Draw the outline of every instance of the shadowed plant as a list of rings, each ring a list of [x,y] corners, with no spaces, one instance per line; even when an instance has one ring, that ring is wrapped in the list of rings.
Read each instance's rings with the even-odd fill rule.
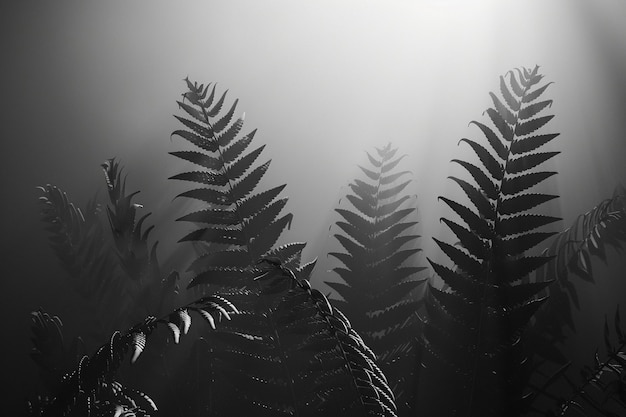
[[[529,211],[557,196],[527,192],[556,173],[534,169],[555,156],[558,152],[536,151],[554,139],[558,134],[537,134],[554,116],[539,116],[551,104],[551,100],[539,101],[549,84],[539,85],[543,77],[536,66],[532,71],[526,68],[509,72],[508,83],[505,77],[500,77],[501,98],[490,92],[494,107],[485,110],[494,127],[473,120],[486,140],[486,145],[464,138],[459,142],[470,146],[478,158],[477,164],[457,159],[452,160],[469,173],[476,185],[457,177],[450,177],[466,194],[473,208],[444,197],[439,197],[465,224],[460,224],[445,217],[441,218],[459,240],[460,247],[435,239],[438,246],[457,268],[453,269],[428,259],[436,273],[450,287],[443,291],[431,285],[427,305],[428,314],[424,327],[424,346],[437,360],[428,365],[437,369],[444,363],[458,385],[459,394],[449,399],[450,415],[486,416],[519,415],[528,407],[528,395],[524,393],[529,375],[529,363],[523,348],[523,329],[544,300],[535,298],[550,282],[523,282],[528,275],[551,259],[547,256],[529,256],[525,253],[553,234],[537,229],[560,219]],[[454,392],[448,385],[445,392]]]
[[[395,157],[397,150],[388,145],[377,150],[377,158],[367,154],[371,166],[367,168],[360,167],[368,179],[364,181],[357,179],[349,185],[353,193],[345,196],[352,205],[351,209],[336,208],[342,219],[335,224],[344,233],[334,235],[346,252],[329,252],[343,264],[333,269],[340,277],[340,282],[327,280],[326,284],[335,290],[343,298],[332,302],[341,308],[369,347],[373,350],[396,395],[400,415],[407,415],[414,411],[416,390],[416,379],[420,361],[417,350],[418,319],[416,314],[421,302],[409,295],[426,281],[417,279],[413,276],[426,268],[412,266],[412,257],[421,250],[414,247],[419,235],[405,233],[418,223],[414,220],[416,209],[406,205],[412,197],[402,193],[411,180],[398,181],[410,172],[394,170],[404,156]]]

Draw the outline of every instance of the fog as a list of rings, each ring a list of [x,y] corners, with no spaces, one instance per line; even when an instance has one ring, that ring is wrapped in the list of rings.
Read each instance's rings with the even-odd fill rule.
[[[2,189],[2,315],[9,324],[4,338],[15,342],[5,348],[3,379],[33,380],[36,370],[28,360],[29,312],[40,305],[56,314],[70,314],[69,306],[48,296],[59,282],[56,260],[48,248],[40,216],[36,186],[50,183],[59,186],[81,205],[97,190],[105,191],[100,163],[115,156],[126,168],[129,190],[142,190],[136,199],[150,211],[163,259],[188,228],[173,221],[189,210],[189,203],[173,198],[189,186],[166,179],[186,169],[181,161],[168,154],[188,146],[170,133],[180,127],[173,114],[181,114],[176,104],[185,90],[184,77],[200,83],[217,82],[219,91],[228,90],[228,104],[238,97],[238,114],[246,113],[244,132],[257,128],[256,145],[267,144],[260,160],[273,159],[265,181],[273,185],[287,183],[288,211],[295,213],[294,223],[280,241],[306,241],[305,260],[320,257],[312,282],[324,292],[330,291],[321,281],[336,279],[325,270],[337,265],[325,256],[333,242],[329,228],[338,218],[334,211],[352,179],[363,177],[357,165],[367,165],[367,153],[391,141],[406,157],[400,166],[413,172],[411,193],[417,194],[423,265],[426,257],[442,257],[431,238],[447,236],[438,219],[448,212],[437,196],[461,197],[457,186],[445,178],[460,171],[449,160],[474,158],[470,147],[458,143],[460,138],[480,138],[480,131],[468,122],[487,119],[482,112],[492,104],[488,93],[499,89],[499,76],[514,68],[539,66],[550,86],[547,93],[553,101],[549,131],[562,133],[553,146],[562,153],[549,164],[560,174],[551,180],[551,190],[562,196],[552,207],[564,220],[555,227],[564,228],[626,181],[626,25],[626,3],[618,0],[492,1],[374,1],[214,0],[187,2],[3,2],[0,6],[0,42],[2,54],[1,179]],[[16,385],[14,395],[24,394]]]

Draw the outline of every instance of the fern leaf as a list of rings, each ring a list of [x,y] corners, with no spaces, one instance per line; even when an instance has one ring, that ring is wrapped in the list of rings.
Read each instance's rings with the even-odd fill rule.
[[[521,120],[529,119],[534,116],[547,107],[552,106],[552,100],[547,100],[540,102],[536,103],[526,106],[519,111],[518,116]]]
[[[222,158],[225,164],[229,164],[233,162],[236,158],[244,152],[250,144],[254,136],[255,135],[251,133],[238,140],[223,150],[222,154]]]
[[[520,215],[511,216],[501,220],[499,224],[499,230],[501,230],[502,234],[506,236],[522,233],[562,220],[561,218],[543,215],[527,214],[522,214]]]
[[[236,107],[238,103],[238,99],[236,99],[231,106],[228,112],[212,124],[215,133],[218,134],[222,132],[230,123],[234,114]],[[214,117],[217,115],[212,112],[208,112],[210,117]],[[226,93],[222,96],[225,97]]]
[[[502,95],[505,100],[507,106],[514,112],[519,111],[519,101],[514,97],[506,83],[504,76],[500,76],[500,91]],[[501,155],[500,154],[501,158],[505,158],[505,155]]]
[[[193,212],[176,219],[178,221],[184,221],[198,223],[202,223],[214,225],[229,226],[234,226],[238,221],[237,213],[234,210],[214,208],[216,209],[207,209]]]
[[[230,197],[233,201],[240,200],[248,196],[254,189],[259,183],[259,182],[269,167],[271,161],[268,161],[262,165],[260,165],[254,169],[247,175],[242,179],[235,183],[230,190]]]
[[[534,101],[539,98],[551,83],[549,83],[525,95],[522,99],[522,103],[529,103]]]
[[[512,197],[502,199],[500,204],[498,207],[498,213],[504,215],[510,215],[519,213],[523,211],[529,210],[539,205],[559,197],[552,195],[528,193],[526,194],[519,194]]]
[[[133,333],[132,338],[133,353],[131,359],[131,363],[135,363],[138,358],[145,348],[146,344],[146,335],[142,332],[136,332],[138,333]]]
[[[244,120],[242,116],[219,135],[217,137],[217,142],[219,146],[226,147],[234,140],[241,130],[243,126]],[[257,130],[253,129],[246,137],[253,138]]]
[[[478,210],[479,216],[487,220],[494,221],[495,219],[495,209],[491,203],[487,199],[483,193],[475,187],[470,184],[462,179],[451,176],[447,178],[449,178],[456,182],[462,189],[469,198],[470,200]]]
[[[214,117],[218,115],[221,110],[222,107],[226,97],[228,90],[226,90],[221,96],[215,104],[214,104],[212,108],[207,111],[207,116],[210,117]],[[205,107],[209,107],[208,101],[207,99],[207,103],[205,103]]]
[[[498,191],[493,183],[481,169],[470,163],[457,159],[453,159],[451,162],[457,163],[465,168],[472,176],[479,186],[485,193],[488,198],[492,200],[497,199]]]
[[[475,152],[484,166],[495,180],[499,180],[502,179],[503,172],[503,168],[501,164],[497,162],[490,152],[486,150],[483,146],[469,139],[463,138],[458,142],[464,142],[469,144]]]
[[[215,174],[210,172],[200,171],[194,171],[192,172],[187,172],[175,175],[169,178],[179,180],[194,182],[212,186],[224,186],[228,183],[228,179],[224,176],[219,174]]]
[[[506,169],[507,173],[511,174],[515,174],[529,170],[539,165],[555,156],[561,152],[545,152],[543,153],[538,153],[526,155],[518,158],[509,160]]]
[[[171,136],[177,135],[185,139],[192,144],[206,151],[213,152],[217,151],[217,144],[213,141],[208,140],[204,137],[195,133],[186,130],[177,130],[172,133]]]
[[[516,116],[513,111],[503,104],[496,95],[490,92],[489,94],[492,99],[496,112],[500,115],[504,121],[510,125],[514,125],[517,120]]]
[[[284,189],[286,185],[282,185],[260,193],[252,195],[245,199],[240,201],[238,206],[239,208],[240,217],[243,219],[253,216],[260,212],[276,198]]]
[[[494,125],[498,130],[502,137],[508,142],[512,141],[514,134],[514,132],[510,125],[505,120],[502,115],[492,108],[488,108],[486,112],[490,118]]]
[[[445,218],[439,220],[446,224],[459,239],[462,245],[469,253],[471,255],[478,259],[484,258],[488,249],[482,239],[481,239],[475,234],[469,230],[458,224]]]
[[[459,215],[464,222],[468,225],[471,230],[483,239],[488,239],[494,234],[489,224],[482,218],[466,207],[454,201],[444,197],[439,197],[439,199],[445,202],[453,211]]]
[[[549,237],[557,233],[555,232],[535,232],[533,233],[529,233],[518,235],[502,240],[500,250],[501,248],[503,254],[510,255],[520,255],[542,242]]]
[[[255,238],[250,244],[250,252],[254,257],[258,258],[270,250],[272,246],[276,243],[283,230],[290,227],[293,217],[292,213],[288,213],[270,224],[265,229],[262,234]]]
[[[557,218],[536,214],[521,214],[556,197],[522,192],[553,176],[556,172],[534,172],[535,168],[554,157],[558,152],[527,153],[548,143],[558,135],[547,134],[525,137],[543,128],[554,117],[540,115],[552,102],[533,103],[546,88],[529,89],[543,79],[535,69],[531,71],[526,69],[510,71],[509,80],[500,76],[500,90],[504,101],[491,92],[493,107],[485,111],[496,130],[475,121],[489,146],[470,139],[460,139],[472,147],[481,165],[456,159],[452,161],[464,167],[476,183],[476,187],[461,178],[449,177],[460,186],[475,209],[442,197],[443,201],[464,221],[467,226],[445,219],[441,219],[459,239],[462,249],[437,239],[433,240],[454,265],[452,269],[429,260],[435,272],[450,288],[446,290],[432,289],[426,304],[429,317],[425,322],[424,337],[421,342],[436,363],[451,365],[455,377],[460,376],[458,387],[449,389],[467,393],[464,400],[451,403],[453,408],[444,413],[453,414],[462,411],[475,416],[520,415],[520,405],[527,401],[521,391],[527,360],[516,342],[543,300],[534,298],[546,288],[551,279],[540,283],[519,282],[549,261],[552,257],[526,257],[525,253],[555,233],[536,231],[537,228],[553,223]],[[494,403],[492,398],[502,398]]]
[[[487,139],[491,147],[496,153],[499,158],[504,159],[506,158],[508,150],[493,130],[484,124],[477,121],[473,121],[469,124],[473,124],[480,128],[480,129]]]
[[[211,128],[204,126],[183,117],[175,116],[180,122],[199,136],[203,138],[209,138],[213,136],[213,132]]]
[[[555,116],[549,115],[551,116],[546,116],[540,117],[523,122],[516,125],[515,132],[516,135],[521,136],[529,135],[542,127],[550,121]]]
[[[502,184],[501,191],[505,196],[517,194],[540,183],[546,179],[558,173],[556,172],[532,172],[509,178],[505,178]]]

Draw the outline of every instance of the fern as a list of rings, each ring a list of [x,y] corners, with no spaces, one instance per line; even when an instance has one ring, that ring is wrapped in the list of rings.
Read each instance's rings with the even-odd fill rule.
[[[150,248],[148,240],[154,225],[144,228],[144,222],[152,213],[148,212],[137,219],[137,210],[144,207],[140,204],[133,202],[133,197],[140,192],[126,193],[126,176],[122,179],[122,169],[116,159],[109,159],[102,164],[106,182],[110,204],[107,208],[107,215],[115,249],[121,267],[128,279],[124,281],[125,293],[130,295],[132,303],[129,307],[133,316],[149,314],[158,315],[163,308],[170,307],[163,304],[171,304],[172,297],[177,291],[178,272],[172,271],[164,279],[157,257],[158,240],[154,242]]]
[[[113,261],[103,244],[104,240],[103,229],[98,220],[100,208],[92,199],[84,212],[68,199],[67,194],[55,186],[49,184],[42,187],[37,187],[43,194],[39,199],[42,204],[42,219],[47,225],[46,230],[51,233],[50,244],[64,268],[68,273],[72,287],[82,296],[87,298],[100,293],[103,287],[113,284],[114,276],[111,272],[114,266]]]
[[[346,314],[367,345],[376,353],[377,359],[390,382],[402,413],[409,413],[414,401],[416,372],[415,336],[418,332],[415,314],[421,302],[407,296],[426,281],[413,279],[414,275],[425,268],[403,265],[421,250],[406,246],[414,244],[419,236],[403,233],[418,223],[409,218],[415,215],[416,209],[409,207],[400,208],[411,198],[401,193],[411,180],[398,182],[408,171],[395,172],[395,168],[403,157],[394,158],[398,151],[389,144],[381,149],[377,149],[378,159],[367,154],[371,167],[361,169],[367,177],[366,181],[357,179],[350,186],[353,193],[346,196],[355,209],[335,209],[344,218],[335,224],[345,233],[333,235],[348,253],[330,252],[344,265],[333,269],[340,277],[340,282],[330,281],[325,283],[336,291],[344,300],[333,300]]]
[[[485,110],[495,128],[473,120],[487,140],[488,147],[466,137],[459,142],[469,145],[478,157],[478,164],[454,159],[470,174],[476,185],[456,177],[449,177],[460,186],[473,205],[474,210],[447,198],[440,197],[461,219],[465,226],[446,218],[441,219],[459,239],[462,248],[434,239],[438,246],[456,266],[456,271],[428,259],[435,271],[450,288],[446,292],[431,286],[427,304],[428,318],[425,324],[424,347],[448,364],[458,377],[464,394],[459,396],[456,408],[471,416],[519,415],[528,405],[528,396],[523,393],[528,377],[528,361],[522,350],[522,331],[544,300],[535,298],[550,282],[522,282],[527,275],[552,259],[547,256],[527,256],[526,252],[554,233],[537,230],[560,219],[528,211],[556,197],[527,191],[556,173],[534,170],[559,153],[540,150],[559,134],[536,133],[554,117],[540,113],[552,104],[551,100],[537,101],[549,85],[538,86],[543,77],[536,66],[532,71],[526,68],[509,72],[509,78],[500,77],[500,88],[503,100],[491,92],[494,107]]]
[[[209,323],[214,326],[214,315],[218,320],[223,316],[229,319],[229,314],[237,313],[236,307],[229,301],[218,295],[202,298],[180,308],[161,318],[149,316],[141,323],[137,324],[122,334],[116,331],[111,336],[109,342],[101,346],[91,357],[83,356],[75,369],[64,376],[58,390],[43,411],[42,416],[64,416],[75,415],[86,416],[99,415],[104,412],[120,407],[125,411],[131,410],[142,415],[146,415],[146,408],[156,412],[156,405],[146,394],[125,387],[115,380],[115,372],[120,366],[127,352],[132,349],[131,363],[135,362],[145,348],[147,339],[159,324],[164,324],[169,328],[175,341],[189,330],[191,317],[188,312],[195,312],[208,319]]]
[[[186,80],[188,89],[179,105],[191,118],[176,117],[187,128],[172,132],[195,146],[198,150],[171,152],[176,156],[200,166],[203,170],[180,173],[171,178],[199,184],[203,186],[184,192],[178,196],[201,200],[206,207],[177,219],[205,226],[189,233],[179,241],[203,242],[208,249],[193,261],[188,270],[194,274],[187,288],[214,286],[221,292],[232,294],[241,311],[229,326],[225,326],[203,345],[197,345],[194,349],[195,359],[180,370],[203,369],[193,392],[205,392],[196,406],[201,413],[221,408],[213,399],[228,398],[229,391],[210,383],[216,372],[226,372],[226,379],[237,378],[240,357],[222,354],[221,358],[212,353],[237,350],[240,339],[263,340],[271,345],[277,331],[274,307],[284,294],[267,294],[253,279],[251,269],[261,256],[275,259],[306,277],[314,266],[313,262],[300,266],[303,243],[293,243],[273,248],[283,230],[291,224],[292,213],[280,214],[287,203],[287,198],[278,198],[285,184],[260,192],[255,192],[271,161],[254,166],[265,146],[260,146],[248,152],[256,131],[239,138],[243,123],[243,117],[233,121],[237,101],[222,115],[221,109],[225,101],[226,92],[217,100],[214,87],[199,85]],[[241,397],[236,403],[251,407],[251,402]]]
[[[286,415],[308,416],[331,415],[360,416],[370,415],[395,416],[396,408],[393,395],[382,372],[376,365],[375,357],[340,311],[333,308],[324,295],[311,287],[309,281],[301,277],[303,273],[289,267],[276,258],[266,258],[249,271],[262,289],[256,297],[247,297],[248,311],[254,311],[250,305],[264,305],[263,311],[271,311],[268,318],[242,310],[243,320],[231,323],[230,331],[216,333],[216,343],[212,354],[215,359],[211,371],[222,382],[211,411],[218,415],[233,415],[275,416]]]
[[[155,242],[150,250],[148,250],[148,237],[154,226],[143,229],[143,223],[151,213],[146,213],[137,220],[136,211],[144,206],[132,202],[133,197],[140,192],[138,191],[126,195],[126,177],[121,177],[122,169],[114,158],[106,161],[101,165],[104,171],[111,206],[107,208],[107,213],[118,255],[123,269],[132,280],[138,281],[145,280],[147,275],[160,276],[159,266],[156,257],[156,248],[159,242]]]
[[[592,264],[593,257],[598,257],[606,263],[606,250],[609,246],[620,250],[622,243],[626,242],[626,196],[623,189],[616,188],[613,197],[605,199],[589,211],[579,216],[570,227],[558,234],[551,244],[542,254],[549,256],[553,256],[556,260],[537,270],[537,281],[543,281],[552,280],[556,283],[549,288],[550,297],[556,301],[550,302],[541,312],[538,318],[538,324],[545,327],[540,331],[553,342],[562,344],[565,340],[565,327],[575,330],[571,306],[580,308],[578,296],[574,283],[570,280],[570,276],[576,276],[590,283],[594,283]],[[547,352],[543,356],[552,360],[557,360]]]
[[[51,233],[50,244],[67,273],[71,287],[82,297],[88,301],[100,323],[94,327],[107,333],[118,326],[124,312],[117,308],[123,298],[125,283],[117,270],[117,264],[108,244],[104,228],[99,218],[100,206],[92,199],[83,211],[69,200],[65,192],[50,184],[38,188],[44,193],[40,198],[42,205],[42,219],[47,225],[46,229]]]
[[[240,286],[241,282],[232,282],[233,271],[242,271],[268,252],[276,242],[283,230],[291,224],[293,214],[280,214],[286,203],[286,198],[277,198],[286,185],[278,186],[260,193],[253,193],[269,166],[270,160],[253,168],[265,145],[248,151],[257,130],[252,131],[243,137],[238,136],[244,124],[243,116],[232,122],[238,100],[225,112],[221,112],[226,96],[226,91],[217,99],[215,85],[199,85],[186,79],[188,90],[177,104],[192,118],[175,116],[186,128],[174,131],[172,135],[181,136],[199,150],[170,152],[175,156],[199,166],[202,170],[181,173],[170,178],[196,183],[203,186],[182,193],[178,196],[196,199],[206,204],[205,209],[190,213],[177,220],[205,224],[206,227],[195,230],[183,237],[181,241],[196,241],[208,243],[218,247],[198,257],[188,269],[196,273],[188,287],[207,284]]]

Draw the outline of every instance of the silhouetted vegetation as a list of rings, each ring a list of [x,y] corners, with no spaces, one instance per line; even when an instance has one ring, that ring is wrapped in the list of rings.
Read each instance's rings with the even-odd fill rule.
[[[500,77],[499,94],[490,93],[494,105],[485,111],[487,120],[470,122],[479,129],[480,139],[461,138],[459,146],[469,146],[475,154],[472,160],[451,159],[470,176],[450,176],[463,192],[466,202],[440,196],[446,214],[440,217],[458,241],[433,240],[449,262],[427,260],[436,275],[427,280],[416,276],[427,268],[417,263],[417,200],[405,193],[412,172],[396,170],[403,158],[391,144],[367,153],[368,167],[360,167],[365,178],[354,179],[346,196],[350,208],[338,208],[335,238],[342,249],[326,253],[340,263],[325,277],[338,296],[330,299],[309,283],[317,261],[302,261],[303,242],[276,245],[280,237],[296,218],[285,210],[284,184],[265,188],[264,176],[272,161],[258,162],[265,146],[252,146],[256,130],[242,135],[244,118],[235,116],[238,100],[226,107],[226,92],[219,94],[215,85],[186,82],[187,90],[178,104],[183,114],[175,116],[183,126],[172,133],[190,147],[171,154],[194,165],[194,169],[171,177],[195,186],[179,195],[202,205],[177,219],[194,226],[179,242],[194,242],[197,253],[190,265],[178,265],[179,270],[164,271],[157,258],[158,242],[151,242],[151,231],[160,225],[145,226],[151,213],[140,215],[144,207],[132,201],[138,191],[128,193],[119,161],[111,159],[102,163],[109,200],[102,204],[95,198],[80,209],[54,184],[41,187],[42,216],[50,235],[50,243],[66,272],[69,286],[87,302],[75,312],[94,318],[81,335],[66,335],[61,319],[40,309],[32,313],[32,357],[39,368],[45,392],[33,396],[24,409],[27,416],[470,416],[621,416],[626,412],[626,340],[618,309],[605,323],[603,349],[577,380],[564,346],[568,331],[575,331],[573,308],[580,308],[574,277],[593,283],[592,257],[607,261],[607,248],[619,248],[626,239],[626,196],[622,188],[563,230],[554,229],[560,219],[538,208],[559,196],[536,190],[557,173],[544,167],[559,153],[553,145],[560,134],[549,132],[551,100],[545,98],[548,87],[538,67],[515,69]],[[198,317],[209,326],[191,326]],[[160,324],[168,331],[154,332]]]

